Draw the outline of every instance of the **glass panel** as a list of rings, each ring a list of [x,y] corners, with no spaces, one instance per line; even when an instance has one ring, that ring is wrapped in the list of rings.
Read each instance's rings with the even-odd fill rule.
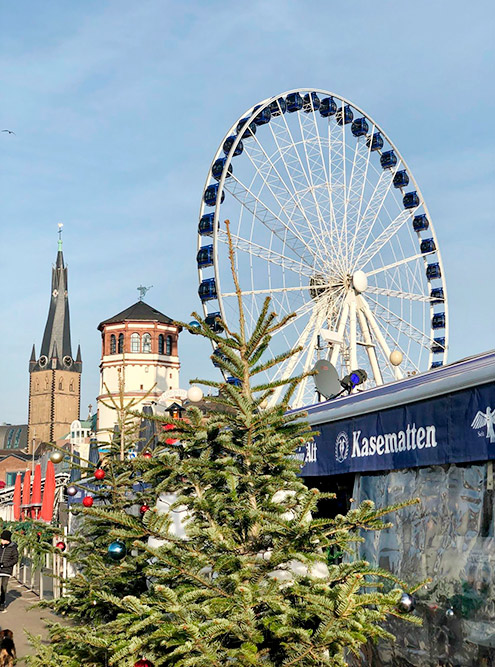
[[[151,353],[151,336],[148,332],[143,335],[143,353]]]
[[[171,336],[167,336],[166,343],[166,350],[165,354],[169,356],[172,354],[172,338]]]
[[[134,332],[131,336],[131,352],[134,353],[139,353],[140,351],[140,338],[139,334],[135,333]]]

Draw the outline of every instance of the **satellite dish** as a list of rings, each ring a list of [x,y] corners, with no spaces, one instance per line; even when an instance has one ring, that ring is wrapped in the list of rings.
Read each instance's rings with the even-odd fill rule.
[[[313,377],[317,391],[327,399],[337,396],[342,390],[340,381],[336,368],[327,360],[322,359],[317,361],[313,369],[316,373]]]

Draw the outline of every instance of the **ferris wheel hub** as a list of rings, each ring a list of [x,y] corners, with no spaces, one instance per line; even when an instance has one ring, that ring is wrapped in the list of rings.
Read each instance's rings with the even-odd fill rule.
[[[352,279],[352,286],[356,293],[360,294],[366,291],[368,287],[368,279],[366,274],[364,271],[358,270],[353,274]]]

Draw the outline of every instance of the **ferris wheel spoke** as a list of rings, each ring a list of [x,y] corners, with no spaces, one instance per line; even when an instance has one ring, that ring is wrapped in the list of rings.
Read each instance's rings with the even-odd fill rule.
[[[406,362],[405,367],[416,372],[419,372],[419,367],[410,357],[408,352],[403,345],[401,345],[397,337],[395,336],[388,330],[386,335],[391,341],[393,343],[394,349],[399,350],[403,354],[403,358]]]
[[[309,285],[301,285],[297,286],[276,288],[269,288],[254,290],[242,290],[241,293],[242,296],[246,296],[259,295],[263,294],[269,296],[270,294],[279,293],[292,292],[309,291]],[[221,294],[222,298],[234,297],[238,296],[236,292],[226,292]]]
[[[409,322],[406,321],[388,308],[371,297],[371,296],[367,298],[373,303],[375,314],[387,323],[391,325],[401,333],[406,333],[420,345],[429,350],[431,345],[431,339],[427,336],[419,329]],[[366,305],[369,311],[371,310],[367,304]],[[365,303],[364,298],[362,303]]]
[[[376,339],[381,348],[385,361],[394,374],[396,379],[401,379],[403,375],[402,371],[397,366],[393,366],[390,362],[391,351],[381,330],[374,316],[365,299],[361,295],[358,297],[360,308],[368,321]]]
[[[255,135],[254,137],[255,143],[246,145],[245,151],[251,163],[261,176],[262,181],[278,204],[280,211],[284,212],[286,230],[290,230],[299,240],[303,237],[304,229],[311,229],[312,227],[305,210],[303,206],[301,206],[295,193],[291,193],[287,185],[272,160],[267,154]],[[294,209],[296,208],[302,219],[303,225],[297,223],[294,217]]]
[[[342,304],[341,310],[337,321],[337,325],[336,329],[338,341],[343,341],[344,334],[347,322],[349,315],[349,301],[346,297]],[[331,353],[330,354],[330,363],[335,366],[342,346],[342,342],[337,342],[333,344]]]
[[[417,208],[412,209],[406,209],[400,212],[398,216],[377,236],[367,248],[363,248],[355,260],[354,267],[359,267],[362,271],[367,265],[397,233],[402,227],[416,213]]]
[[[275,145],[294,192],[292,201],[287,203],[286,215],[290,216],[293,221],[302,218],[310,230],[313,242],[321,259],[324,260],[321,247],[321,230],[315,227],[315,223],[309,221],[316,218],[321,228],[321,221],[313,207],[314,201],[313,189],[298,151],[296,143],[284,114],[276,122],[269,125]],[[304,210],[304,215],[299,214]],[[308,201],[308,194],[311,199]]]
[[[349,182],[348,193],[345,203],[344,214],[350,234],[351,238],[347,239],[346,246],[348,248],[347,261],[351,258],[355,242],[355,238],[366,181],[371,151],[371,143],[367,147],[365,142],[359,136],[356,141],[351,172]],[[373,135],[374,128],[373,124],[371,131]]]
[[[397,261],[370,271],[367,271],[366,274],[368,277],[374,275],[384,272],[386,272],[394,268],[406,265],[419,259],[427,257],[436,253],[430,252],[428,253],[420,253],[398,260]]]
[[[432,301],[431,297],[427,295],[416,293],[406,292],[398,290],[391,289],[368,285],[366,292],[368,293],[394,298],[403,299],[409,301],[419,301],[429,303]]]
[[[247,253],[251,256],[257,257],[272,264],[279,266],[288,271],[311,278],[314,274],[314,269],[305,263],[296,261],[269,248],[264,247],[252,241],[231,233],[230,234],[234,250],[238,250]],[[228,238],[226,233],[222,230],[218,230],[217,239],[223,244],[228,245]]]
[[[369,325],[364,314],[358,306],[357,311],[358,318],[363,339],[365,344],[365,348],[373,374],[376,386],[383,384],[383,377],[379,365],[375,347],[372,339]]]
[[[245,185],[238,179],[233,174],[225,185],[225,188],[237,201],[269,230],[273,234],[281,241],[291,248],[292,251],[304,261],[305,257],[303,253],[306,251],[313,259],[315,256],[315,249],[309,245],[307,239],[304,238],[293,229],[289,229],[286,224]],[[284,232],[288,230],[291,237],[290,244],[284,236]]]
[[[394,169],[389,169],[383,170],[371,196],[362,218],[358,221],[355,236],[355,243],[353,247],[354,252],[357,246],[358,255],[366,245],[375,223],[393,184],[393,179],[398,168],[397,164]]]
[[[319,334],[325,319],[325,313],[320,312],[319,317],[316,321],[312,331],[311,338],[307,347],[303,352],[302,367],[300,373],[303,374],[308,373],[312,368],[314,364],[314,360]],[[306,377],[299,385],[294,396],[293,407],[300,407],[304,404],[303,400],[305,391],[307,390],[309,382],[311,382],[310,378]]]

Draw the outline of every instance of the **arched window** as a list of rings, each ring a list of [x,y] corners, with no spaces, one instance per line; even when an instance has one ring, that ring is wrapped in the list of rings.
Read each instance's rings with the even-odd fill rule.
[[[118,353],[121,354],[124,352],[124,334],[122,333],[120,333],[118,337]]]
[[[151,336],[148,332],[143,334],[142,349],[143,353],[151,353]]]
[[[40,389],[40,385],[38,380],[37,379],[35,386],[35,390],[38,392]]]
[[[113,333],[110,338],[110,354],[112,354],[112,355],[116,353],[116,337]]]
[[[158,353],[159,355],[163,355],[164,354],[165,340],[164,335],[162,334],[160,334],[158,338]]]
[[[58,384],[58,388],[59,390],[63,390],[63,379],[60,379]]]
[[[168,356],[172,355],[172,338],[169,334],[166,339],[166,352],[165,352]]]
[[[131,335],[131,353],[139,353],[140,351],[140,336],[138,333],[134,333],[132,334]]]
[[[72,392],[74,392],[74,382],[72,379],[69,386],[69,391]]]

